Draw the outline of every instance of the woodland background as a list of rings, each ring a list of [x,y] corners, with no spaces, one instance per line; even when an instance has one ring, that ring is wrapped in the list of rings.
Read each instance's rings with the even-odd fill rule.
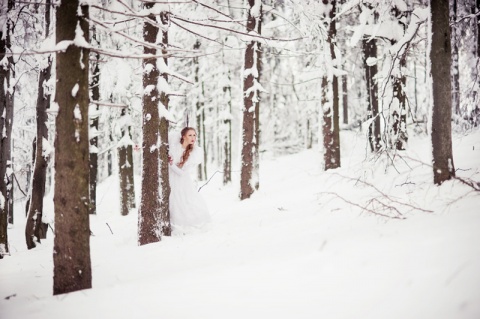
[[[3,0],[1,6],[1,58],[0,89],[2,157],[0,255],[5,258],[16,258],[8,249],[8,224],[15,225],[15,216],[25,215],[25,242],[31,250],[54,231],[54,295],[91,287],[89,215],[97,215],[97,185],[118,174],[119,216],[138,211],[138,244],[144,245],[172,235],[168,212],[167,131],[180,129],[187,124],[197,129],[200,145],[205,149],[205,163],[199,167],[197,179],[206,182],[221,174],[224,187],[238,182],[240,199],[245,200],[261,189],[260,162],[313,149],[319,151],[318,167],[326,171],[342,168],[341,149],[355,148],[350,139],[340,140],[341,134],[362,134],[365,166],[381,162],[395,169],[398,160],[411,164],[435,165],[435,150],[441,149],[442,169],[433,168],[431,183],[439,185],[451,178],[478,194],[478,174],[456,176],[452,155],[452,134],[468,135],[478,131],[480,112],[478,105],[480,36],[478,31],[479,3],[473,0],[443,1],[324,1],[227,1],[124,1],[44,2]],[[406,154],[411,143],[431,137],[433,158],[409,158]],[[395,201],[390,198],[376,206],[359,206],[364,210],[399,219]],[[441,46],[448,55],[435,54],[437,34],[448,36]],[[54,197],[54,214],[44,212],[44,196]],[[446,71],[447,76],[438,76],[436,71]],[[436,131],[446,134],[435,138]]]

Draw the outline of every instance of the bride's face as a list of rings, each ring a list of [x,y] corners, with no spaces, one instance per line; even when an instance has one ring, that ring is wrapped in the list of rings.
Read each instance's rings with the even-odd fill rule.
[[[183,145],[186,146],[190,144],[192,145],[195,144],[196,140],[196,134],[195,130],[188,130],[184,136],[183,137]]]

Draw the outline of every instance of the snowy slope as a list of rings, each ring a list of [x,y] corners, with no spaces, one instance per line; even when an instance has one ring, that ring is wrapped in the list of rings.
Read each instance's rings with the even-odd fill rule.
[[[91,218],[92,242],[93,289],[52,297],[53,280],[52,236],[32,251],[27,251],[24,242],[24,221],[19,215],[16,225],[10,229],[11,255],[0,262],[0,319],[55,318],[316,318],[425,319],[480,318],[480,195],[458,181],[447,182],[440,187],[433,186],[431,169],[427,164],[431,157],[429,138],[413,138],[407,152],[402,156],[414,159],[406,160],[396,156],[392,165],[385,156],[373,158],[366,154],[364,136],[342,131],[342,168],[329,172],[322,172],[320,151],[312,150],[275,159],[264,158],[261,162],[260,189],[250,200],[238,201],[238,180],[224,188],[219,173],[200,191],[209,203],[213,222],[201,229],[176,230],[173,236],[155,244],[138,247],[136,241],[136,211],[125,217],[120,216],[117,194],[118,180],[112,176],[100,185],[98,215]],[[480,131],[469,135],[454,137],[454,160],[460,176],[480,181]],[[372,212],[362,211],[359,207],[368,205]],[[372,213],[381,213],[397,218],[386,218]]]

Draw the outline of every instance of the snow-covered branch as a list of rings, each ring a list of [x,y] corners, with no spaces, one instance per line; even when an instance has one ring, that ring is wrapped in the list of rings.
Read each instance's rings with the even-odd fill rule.
[[[302,40],[304,37],[285,39],[269,37],[262,36],[257,33],[251,32],[249,33],[233,29],[215,25],[202,22],[198,20],[194,20],[186,18],[173,14],[171,14],[170,17],[172,19],[176,19],[183,22],[187,23],[201,26],[206,27],[218,29],[242,35],[250,38],[274,41],[279,41],[286,42]]]

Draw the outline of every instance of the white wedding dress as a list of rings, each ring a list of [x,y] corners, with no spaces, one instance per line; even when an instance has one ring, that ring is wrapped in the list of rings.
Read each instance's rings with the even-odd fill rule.
[[[170,199],[170,218],[173,228],[199,227],[210,221],[210,217],[207,206],[204,200],[197,190],[197,188],[192,178],[192,174],[194,174],[198,166],[203,160],[203,151],[199,146],[195,145],[188,159],[181,168],[176,165],[180,162],[184,150],[180,142],[180,134],[169,134],[169,154],[174,162],[169,167],[169,179],[171,188]]]

